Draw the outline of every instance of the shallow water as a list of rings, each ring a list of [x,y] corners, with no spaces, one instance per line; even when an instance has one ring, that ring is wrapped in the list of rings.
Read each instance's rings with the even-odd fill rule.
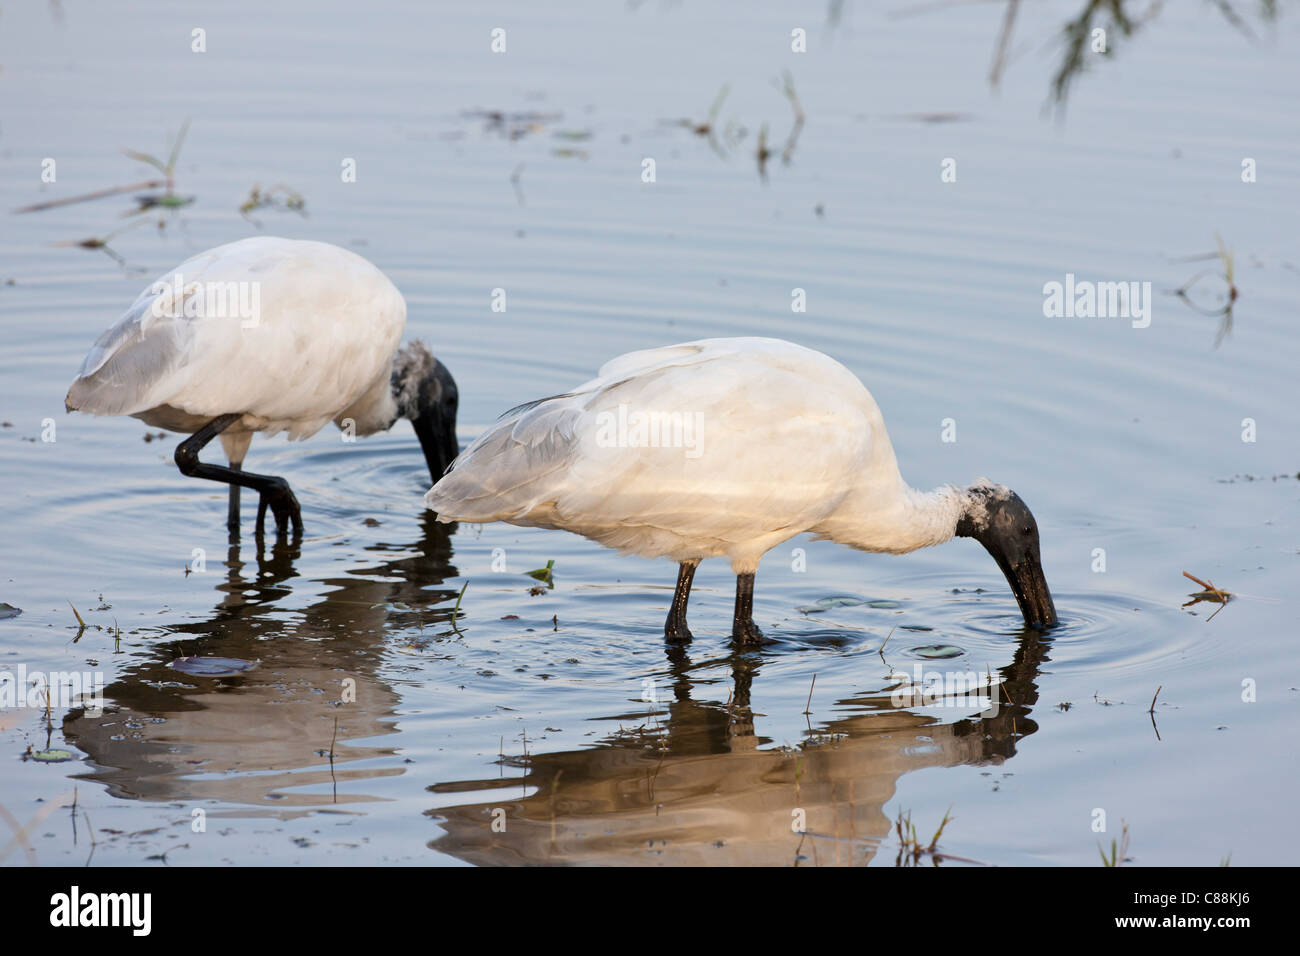
[[[1135,864],[1292,863],[1300,826],[1290,812],[1300,680],[1295,646],[1300,395],[1295,378],[1298,26],[1285,19],[1252,45],[1206,4],[1169,9],[1076,83],[1063,120],[1042,115],[1066,4],[1025,11],[1001,92],[985,83],[1001,11],[980,4],[902,19],[851,5],[838,28],[775,4],[693,3],[365,11],[341,3],[212,6],[201,18],[160,3],[21,5],[4,9],[0,199],[6,209],[152,176],[119,148],[159,152],[186,116],[193,122],[177,168],[177,191],[197,201],[113,239],[125,269],[102,252],[53,246],[119,229],[128,196],[5,218],[0,258],[0,518],[0,598],[23,612],[0,622],[0,670],[100,672],[107,708],[0,709],[0,804],[29,835],[21,847],[0,829],[0,863],[170,863],[894,863],[893,819],[908,812],[925,838],[952,807],[943,847],[986,864],[1091,864],[1127,822]],[[150,280],[193,252],[258,231],[237,210],[252,186],[282,182],[304,194],[308,215],[258,210],[264,232],[348,244],[387,271],[409,299],[409,333],[428,340],[461,384],[463,442],[511,405],[570,387],[621,351],[713,335],[774,334],[829,352],[861,376],[882,406],[905,477],[921,488],[986,475],[1015,487],[1034,508],[1062,626],[1044,639],[1025,631],[997,567],[969,540],[904,557],[865,555],[799,538],[770,552],[758,574],[755,617],[774,643],[738,656],[728,642],[733,579],[720,561],[697,574],[688,652],[665,652],[661,633],[675,571],[553,531],[438,525],[420,507],[429,480],[409,428],[346,445],[332,429],[303,444],[256,440],[247,465],[291,480],[308,524],[300,549],[259,554],[252,538],[228,546],[224,489],[183,479],[141,422],[64,415],[62,397],[88,346]],[[1042,286],[1065,277],[1152,282],[1153,320],[1044,318]],[[1215,349],[1217,322],[1166,294],[1215,262],[1175,260],[1214,250],[1216,231],[1236,253],[1234,329]],[[889,691],[916,668],[1000,677],[999,700],[895,707]],[[759,125],[783,144],[791,112],[775,81],[789,67],[808,118],[788,166],[773,158],[764,185],[752,157]],[[732,86],[720,116],[749,130],[724,156],[670,119],[702,119],[722,83]],[[260,662],[239,678],[190,677],[167,664],[198,653]],[[467,110],[559,113],[513,139]],[[1185,608],[1186,570],[1242,595],[1227,605]],[[533,595],[527,571],[555,560],[555,587]],[[68,750],[65,763],[21,759],[28,748]],[[489,28],[508,28],[508,54],[488,53]],[[809,53],[788,53],[792,26],[809,29]],[[838,595],[860,599],[815,614],[797,610]],[[42,158],[57,159],[57,183],[40,185]],[[942,158],[958,160],[957,183],[939,182]],[[918,122],[914,113],[968,114],[957,122]],[[342,158],[357,159],[357,182],[339,182]],[[790,312],[793,288],[807,290],[808,313]],[[208,52],[189,51],[194,27],[207,30]],[[1240,182],[1245,156],[1258,161],[1258,182]],[[639,181],[644,157],[657,159],[657,182]],[[933,660],[917,649],[937,644],[962,653]],[[490,310],[494,288],[507,289],[507,312]]]

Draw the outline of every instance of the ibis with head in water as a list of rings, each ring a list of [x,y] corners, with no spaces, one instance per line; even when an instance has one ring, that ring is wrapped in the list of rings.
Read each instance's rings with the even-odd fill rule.
[[[66,409],[101,415],[130,415],[159,428],[190,434],[175,450],[175,462],[184,475],[220,481],[229,486],[228,526],[238,533],[240,487],[252,488],[260,494],[257,530],[261,535],[268,507],[281,535],[291,522],[296,535],[302,532],[301,510],[285,479],[242,470],[253,434],[286,432],[290,439],[306,439],[333,420],[349,435],[362,436],[389,429],[400,416],[410,419],[435,482],[456,455],[457,387],[448,370],[418,340],[398,348],[406,320],[405,300],[391,281],[373,264],[353,252],[323,242],[255,237],[219,246],[190,258],[144,290],[117,323],[98,337],[66,395]],[[199,461],[199,450],[219,435],[229,464],[224,466]]]
[[[690,641],[685,612],[695,569],[704,558],[726,557],[738,579],[731,635],[740,644],[762,639],[752,614],[754,577],[763,553],[804,531],[867,552],[904,553],[961,537],[974,538],[988,550],[1008,580],[1027,627],[1049,629],[1058,619],[1042,568],[1037,522],[1025,503],[1010,489],[986,480],[922,492],[903,481],[880,410],[868,390],[845,366],[820,352],[778,339],[744,337],[709,339],[625,354],[606,363],[594,379],[567,392],[513,408],[463,452],[425,497],[441,521],[496,522],[572,531],[626,554],[670,558],[679,564],[678,582],[664,629],[669,642]]]

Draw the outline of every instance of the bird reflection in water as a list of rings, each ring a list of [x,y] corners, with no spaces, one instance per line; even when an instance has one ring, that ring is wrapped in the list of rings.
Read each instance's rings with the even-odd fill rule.
[[[421,514],[421,538],[412,545],[375,544],[370,551],[397,555],[320,582],[332,589],[303,610],[285,606],[301,555],[297,545],[255,550],[256,560],[245,560],[238,543],[230,546],[216,611],[206,620],[170,625],[141,661],[122,668],[118,679],[104,688],[108,706],[98,719],[74,709],[63,722],[67,740],[85,752],[94,769],[85,777],[103,783],[114,796],[155,800],[205,800],[269,806],[280,816],[338,800],[352,802],[376,799],[340,785],[404,772],[400,766],[375,767],[374,758],[392,756],[393,749],[376,745],[342,746],[349,740],[370,740],[392,734],[400,697],[377,673],[394,625],[414,624],[418,614],[429,627],[447,623],[456,590],[437,586],[459,573],[452,563],[451,526],[439,525],[432,514]],[[190,678],[168,667],[174,658],[199,653],[261,662],[257,668],[236,678]],[[353,689],[356,701],[342,702]]]
[[[772,742],[757,735],[749,698],[768,651],[740,649],[724,660],[693,663],[683,645],[666,646],[671,697],[648,722],[645,713],[618,715],[621,721],[640,719],[650,725],[638,732],[610,734],[591,749],[531,754],[502,761],[523,770],[522,776],[438,783],[428,789],[441,799],[428,813],[444,831],[429,847],[475,864],[780,865],[862,864],[871,861],[892,830],[883,808],[893,798],[902,774],[931,766],[998,765],[1014,755],[1017,741],[1038,729],[1030,714],[1038,700],[1037,673],[1047,658],[1050,637],[1025,628],[1012,662],[999,670],[1002,696],[998,707],[948,723],[892,706],[889,694],[837,701],[836,710],[853,712],[812,727],[798,748],[763,748]],[[716,693],[717,680],[694,675],[722,664],[730,669],[731,696],[727,701],[696,701],[692,692]],[[447,796],[496,792],[500,795],[484,802],[451,804]]]
[[[655,675],[660,701],[603,718],[621,725],[589,748],[502,758],[501,776],[441,781],[428,786],[433,806],[425,811],[443,830],[428,846],[472,863],[858,864],[872,860],[891,830],[884,808],[894,797],[902,774],[931,766],[997,765],[1014,755],[1017,741],[1033,732],[1039,668],[1046,662],[1051,637],[1024,629],[1011,663],[1000,669],[1001,705],[978,715],[953,709],[955,719],[894,707],[887,692],[837,701],[833,720],[810,719],[804,740],[792,749],[757,734],[751,700],[768,656],[789,655],[790,647],[734,648],[723,658],[694,660],[683,645],[666,645],[666,666]],[[393,733],[402,694],[378,673],[398,630],[449,634],[457,587],[439,585],[456,577],[449,527],[424,514],[419,540],[408,546],[374,545],[379,561],[322,580],[331,590],[301,611],[287,606],[300,553],[287,546],[248,558],[232,547],[215,612],[205,620],[172,625],[143,660],[124,668],[106,691],[108,706],[100,719],[73,710],[62,726],[69,742],[89,754],[90,778],[123,799],[221,802],[255,808],[238,812],[287,818],[336,804],[355,809],[376,798],[365,782],[411,772],[395,760],[396,748],[373,742]],[[174,658],[196,652],[262,662],[241,678],[189,679],[166,666]],[[347,678],[356,680],[356,702],[340,706]],[[960,853],[960,828],[949,827],[943,840]]]

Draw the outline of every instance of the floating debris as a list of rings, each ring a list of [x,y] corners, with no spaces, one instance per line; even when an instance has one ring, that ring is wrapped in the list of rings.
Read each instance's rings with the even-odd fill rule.
[[[1239,480],[1249,482],[1270,480],[1267,476],[1256,476],[1249,474],[1237,474],[1229,478],[1220,478],[1215,480],[1220,483],[1235,483]],[[1293,479],[1300,480],[1300,471],[1293,475],[1288,473],[1271,475],[1271,479],[1274,483],[1280,479],[1285,480]]]
[[[175,184],[174,175],[176,163],[191,121],[187,118],[181,126],[166,163],[149,154],[132,150],[123,150],[124,154],[131,158],[152,166],[164,174],[164,191],[159,194],[143,194],[134,197],[138,208],[127,215],[143,213],[154,208],[177,209],[192,204],[196,197],[177,195],[174,190]],[[158,226],[161,231],[164,225],[164,220],[158,219]]]
[[[555,561],[552,559],[547,562],[545,567],[525,572],[526,575],[546,584],[547,588],[550,589],[554,587],[553,572]]]
[[[1207,316],[1221,318],[1213,347],[1217,350],[1233,328],[1233,309],[1240,292],[1235,284],[1235,256],[1216,231],[1215,238],[1218,249],[1214,252],[1172,260],[1179,262],[1188,262],[1218,259],[1223,269],[1219,274],[1207,269],[1194,275],[1179,288],[1171,292],[1194,311]],[[1208,276],[1216,278],[1223,283],[1223,290],[1218,293],[1218,299],[1224,304],[1215,308],[1208,308],[1197,303],[1189,294],[1200,280]]]
[[[790,103],[794,115],[792,127],[781,150],[782,165],[789,166],[806,118],[804,111],[795,89],[792,74],[788,70],[783,73],[783,82],[782,91]],[[768,127],[765,122],[760,128],[756,153],[757,162],[760,179],[763,183],[767,183],[767,162],[774,152],[767,146],[767,133]]]
[[[920,112],[917,113],[894,114],[888,118],[899,120],[919,122],[929,124],[935,124],[970,121],[974,119],[973,114],[958,112]]]
[[[461,116],[470,119],[482,119],[485,124],[485,132],[498,132],[510,141],[516,141],[530,134],[542,132],[548,124],[558,122],[563,118],[563,114],[554,112],[523,111],[509,112],[502,110],[475,109],[462,111]]]
[[[253,186],[248,197],[239,207],[240,214],[259,228],[263,225],[260,221],[250,216],[253,211],[268,208],[297,213],[306,217],[305,197],[282,182],[265,191],[261,190],[260,185]]]
[[[156,188],[166,186],[166,180],[147,180],[142,182],[129,184],[124,186],[112,187],[77,196],[41,202],[15,209],[11,211],[16,214],[35,212],[124,193],[131,192],[141,189]]]
[[[679,125],[689,130],[695,135],[707,138],[712,149],[720,156],[727,155],[718,137],[717,117],[729,93],[730,88],[729,84],[724,84],[720,89],[711,106],[706,120],[699,122],[688,119],[678,120],[675,125]],[[727,140],[731,142],[740,137],[728,135]],[[728,133],[732,132],[729,127]]]
[[[141,224],[138,220],[103,237],[93,237],[86,239],[61,241],[53,244],[57,247],[72,247],[104,252],[124,267],[126,261],[110,247],[109,243],[117,236]]]
[[[48,749],[37,751],[29,751],[23,755],[25,760],[31,760],[44,763],[53,763],[66,762],[75,759],[74,754],[68,750],[60,749]]]
[[[1122,829],[1120,841],[1112,840],[1109,858],[1099,841],[1098,846],[1103,866],[1109,868],[1117,868],[1133,858],[1129,855],[1130,835],[1129,826],[1125,821],[1121,821]]]
[[[900,843],[894,866],[902,868],[919,866],[922,860],[928,858],[933,865],[938,865],[947,859],[968,864],[983,865],[979,861],[942,852],[939,848],[939,841],[947,826],[951,821],[951,807],[949,807],[928,845],[921,843],[915,826],[912,822],[910,810],[905,815],[901,810],[895,822],[895,832]]]
[[[851,596],[834,596],[820,599],[812,605],[800,606],[795,609],[804,614],[820,613],[832,608],[841,607],[860,606],[868,603],[863,599]]]
[[[1181,605],[1185,608],[1204,601],[1221,604],[1220,608],[1207,618],[1207,623],[1212,620],[1233,597],[1231,593],[1215,587],[1211,582],[1205,581],[1183,570],[1183,576],[1193,581],[1202,587],[1202,591],[1189,593],[1190,600]]]
[[[181,196],[169,193],[160,195],[139,195],[135,197],[137,204],[136,214],[148,211],[153,208],[176,209],[192,204],[196,197],[192,196]]]
[[[948,659],[963,655],[964,650],[954,645],[947,644],[925,645],[911,648],[912,652],[925,659]]]
[[[180,672],[194,676],[215,677],[235,676],[246,673],[257,666],[256,662],[220,657],[181,657],[171,662],[168,666]]]

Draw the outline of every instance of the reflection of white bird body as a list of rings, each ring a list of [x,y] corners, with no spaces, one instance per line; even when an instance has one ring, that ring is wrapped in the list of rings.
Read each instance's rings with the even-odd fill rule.
[[[425,498],[443,521],[497,521],[573,531],[621,551],[647,557],[670,557],[682,566],[667,635],[686,639],[685,604],[695,566],[704,558],[726,556],[738,577],[736,635],[746,640],[758,634],[750,618],[753,575],[764,552],[805,531],[866,551],[901,553],[947,541],[958,533],[987,539],[992,518],[1002,511],[1033,534],[1011,558],[1037,557],[1037,532],[1027,508],[1007,489],[984,482],[967,490],[948,486],[925,494],[903,482],[879,408],[859,379],[832,358],[793,343],[767,338],[724,338],[629,353],[604,364],[596,378],[567,393],[515,408],[464,452]],[[1052,624],[1055,617],[1044,583],[1026,619]]]
[[[286,432],[291,440],[308,438],[332,420],[358,436],[387,429],[403,414],[414,421],[435,478],[455,453],[453,408],[448,442],[446,421],[438,421],[421,390],[427,385],[455,388],[446,371],[419,342],[397,350],[407,317],[404,298],[388,278],[370,262],[347,250],[320,242],[254,236],[195,255],[149,286],[116,324],[99,336],[67,393],[67,409],[102,415],[132,415],[156,427],[197,434],[210,427],[216,429],[191,448],[197,468],[197,449],[219,433],[232,470],[238,473],[254,432]],[[241,484],[273,497],[279,493],[246,472],[239,481],[206,473],[201,475],[232,482],[232,521],[237,522],[237,489]]]

